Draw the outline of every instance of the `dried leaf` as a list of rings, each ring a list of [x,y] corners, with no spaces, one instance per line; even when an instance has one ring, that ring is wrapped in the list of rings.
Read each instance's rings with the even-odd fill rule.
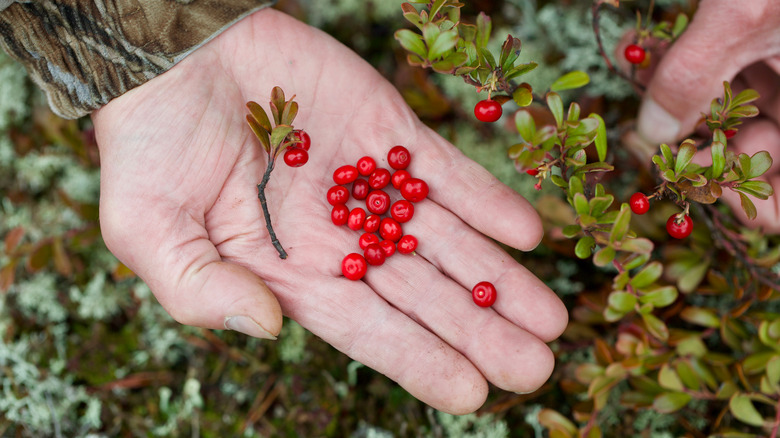
[[[5,239],[5,254],[12,254],[19,245],[21,241],[24,236],[25,232],[24,227],[18,226],[8,232]]]

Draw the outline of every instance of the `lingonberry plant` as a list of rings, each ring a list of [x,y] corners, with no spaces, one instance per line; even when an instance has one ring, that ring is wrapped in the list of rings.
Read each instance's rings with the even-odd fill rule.
[[[246,117],[248,124],[268,155],[268,161],[266,169],[261,181],[258,185],[258,195],[262,208],[267,229],[273,245],[282,259],[287,259],[287,254],[277,238],[273,228],[265,194],[265,190],[279,154],[282,153],[284,162],[291,167],[301,167],[308,161],[308,154],[311,144],[310,136],[305,131],[294,129],[293,123],[298,111],[298,104],[292,99],[286,100],[283,90],[279,87],[274,87],[271,93],[270,107],[272,118],[269,118],[264,109],[254,101],[250,101],[246,105],[250,113]],[[338,214],[334,213],[333,218],[334,223],[341,220]]]
[[[565,103],[559,91],[582,87],[590,81],[587,73],[575,71],[559,77],[542,96],[526,84],[515,80],[535,67],[535,63],[516,64],[521,48],[520,40],[508,35],[497,55],[487,49],[491,31],[491,19],[481,12],[474,25],[461,21],[459,1],[441,0],[425,3],[421,10],[409,3],[403,4],[403,15],[416,29],[400,29],[394,36],[408,52],[408,63],[458,77],[503,106],[515,103],[514,122],[520,140],[507,151],[518,170],[535,178],[537,190],[546,181],[557,187],[573,212],[574,222],[560,228],[560,234],[575,241],[571,253],[582,259],[590,258],[599,270],[613,276],[610,284],[593,293],[582,294],[573,317],[579,326],[614,324],[614,337],[595,336],[590,353],[595,359],[571,368],[564,391],[580,391],[587,402],[569,408],[575,421],[552,409],[542,409],[537,420],[557,437],[601,436],[598,418],[617,397],[623,409],[650,409],[663,414],[696,410],[709,403],[719,415],[714,429],[737,422],[765,428],[775,437],[780,429],[780,339],[780,318],[749,310],[753,304],[778,297],[780,279],[769,267],[780,259],[780,250],[761,249],[760,234],[737,227],[728,209],[715,207],[724,190],[737,192],[748,219],[758,214],[751,198],[766,199],[775,192],[761,177],[770,167],[773,159],[765,151],[750,155],[736,153],[727,145],[744,119],[757,115],[755,91],[747,90],[734,94],[727,82],[703,119],[709,135],[689,138],[676,145],[661,145],[650,163],[645,163],[656,179],[654,188],[617,205],[605,182],[616,167],[607,143],[616,137],[598,113],[583,114],[579,102]],[[636,68],[645,66],[654,48],[673,43],[687,26],[687,16],[680,14],[671,22],[651,23],[651,11],[644,21],[639,13],[633,42],[623,54],[632,66],[629,73],[617,69],[604,49],[599,22],[604,7],[619,8],[619,0],[595,0],[592,7],[594,35],[602,57],[611,71],[643,90],[635,75]],[[704,295],[733,296],[719,309],[708,306]],[[632,212],[643,217],[642,233],[632,229]],[[697,153],[708,154],[712,164],[705,167],[693,159]],[[650,210],[650,198],[663,218],[660,222]],[[728,265],[718,265],[714,252],[730,261]],[[766,406],[771,412],[757,409],[753,402]],[[655,231],[665,227],[668,238]]]

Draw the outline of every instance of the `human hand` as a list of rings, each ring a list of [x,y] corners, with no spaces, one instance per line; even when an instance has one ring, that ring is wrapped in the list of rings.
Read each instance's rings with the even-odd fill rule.
[[[242,20],[162,75],[112,101],[93,115],[101,156],[101,227],[107,246],[148,284],[164,308],[180,323],[216,329],[225,329],[225,317],[244,315],[252,319],[245,325],[229,327],[260,337],[280,332],[281,311],[350,357],[387,375],[425,403],[449,413],[466,413],[476,409],[486,400],[488,381],[508,391],[527,392],[538,388],[550,376],[555,358],[545,343],[559,336],[567,322],[566,309],[553,292],[485,235],[520,249],[531,249],[541,240],[541,220],[527,202],[416,119],[397,91],[363,60],[325,34],[269,8]],[[325,196],[334,168],[367,155],[380,159],[392,145],[404,144],[414,156],[409,171],[427,180],[431,190],[429,198],[415,206],[415,219],[405,225],[405,232],[419,237],[418,256],[393,256],[380,268],[370,269],[363,281],[352,282],[341,275],[341,258],[356,249],[356,232],[332,225]],[[245,101],[268,102],[274,85],[279,85],[301,105],[295,124],[313,137],[309,163],[298,169],[277,167],[266,190],[274,230],[290,256],[282,261],[269,240],[255,188],[265,169],[267,156],[245,123]],[[479,308],[471,301],[470,288],[481,280],[493,281],[501,294],[493,308]]]
[[[780,2],[773,0],[759,0],[747,2],[735,2],[727,0],[702,0],[689,27],[664,55],[653,72],[640,110],[637,127],[639,135],[654,144],[672,143],[693,132],[703,113],[707,112],[712,99],[722,95],[722,81],[731,81],[735,93],[748,87],[757,90],[762,97],[755,102],[762,114],[761,119],[747,121],[734,139],[729,141],[729,146],[737,153],[753,154],[761,150],[767,150],[776,162],[763,178],[776,188],[780,187],[780,77]],[[729,204],[746,224],[763,227],[768,232],[780,232],[780,196],[775,195],[767,200],[754,199],[759,216],[754,221],[749,221],[740,207],[739,195],[727,189],[721,198]]]

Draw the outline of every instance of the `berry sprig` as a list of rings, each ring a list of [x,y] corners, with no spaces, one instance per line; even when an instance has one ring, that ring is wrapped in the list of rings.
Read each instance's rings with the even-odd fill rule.
[[[283,90],[279,87],[274,87],[271,94],[271,100],[269,104],[273,121],[273,125],[264,109],[254,101],[250,101],[246,105],[250,113],[246,118],[248,124],[268,155],[268,161],[266,169],[261,181],[258,185],[258,195],[262,208],[267,229],[273,245],[282,259],[287,259],[287,254],[277,238],[273,228],[265,194],[265,190],[278,157],[283,151],[283,160],[289,167],[300,167],[308,162],[311,143],[311,138],[304,130],[294,129],[293,123],[298,111],[298,104],[293,100],[295,96],[286,101]]]

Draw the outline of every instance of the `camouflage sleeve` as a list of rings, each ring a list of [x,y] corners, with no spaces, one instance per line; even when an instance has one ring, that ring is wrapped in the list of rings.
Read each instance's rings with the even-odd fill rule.
[[[275,2],[274,0],[20,0],[0,0],[0,45],[7,53],[25,66],[32,78],[46,94],[50,105],[55,112],[64,118],[78,118],[100,107],[116,97],[166,71],[190,53],[239,20],[256,11]]]

